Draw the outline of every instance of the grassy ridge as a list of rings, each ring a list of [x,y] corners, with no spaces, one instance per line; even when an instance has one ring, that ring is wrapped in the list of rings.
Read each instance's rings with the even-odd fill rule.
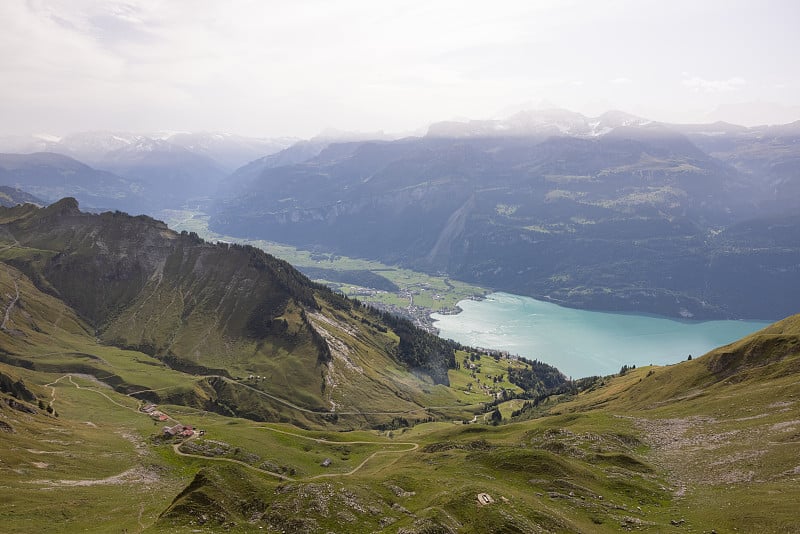
[[[800,316],[793,316],[729,345],[715,350],[702,357],[665,368],[652,367],[637,369],[611,381],[604,387],[552,408],[558,412],[580,412],[591,418],[597,413],[616,414],[628,418],[650,448],[646,458],[666,471],[681,510],[690,524],[727,531],[791,532],[796,526],[796,512],[788,504],[800,497],[797,484],[798,432],[800,385],[796,379],[800,370]]]
[[[103,343],[150,355],[174,370],[206,377],[203,384],[165,393],[164,398],[229,414],[238,413],[265,420],[294,420],[305,425],[337,423],[312,412],[401,412],[419,409],[418,418],[428,417],[418,402],[431,387],[429,376],[436,382],[447,382],[446,367],[452,364],[452,348],[407,323],[383,317],[311,283],[287,263],[249,246],[204,243],[196,234],[174,232],[156,220],[117,213],[82,214],[73,199],[65,199],[46,208],[17,207],[2,212],[5,259],[32,282],[23,289],[61,300],[53,309],[70,307],[76,338],[57,342],[59,352],[72,352],[73,368],[60,356],[53,365],[41,358],[37,364],[43,371],[60,369],[106,376],[115,375],[103,367],[104,357],[82,349],[87,337],[97,336]],[[130,385],[130,390],[167,388],[169,383],[152,383],[113,376],[112,383]],[[37,346],[49,347],[53,344],[36,336],[37,325],[28,325]],[[9,347],[9,362],[21,364],[17,356],[26,352],[18,347]],[[348,423],[356,427],[376,418],[351,417]],[[242,388],[215,376],[244,382]],[[44,322],[50,319],[43,309]]]

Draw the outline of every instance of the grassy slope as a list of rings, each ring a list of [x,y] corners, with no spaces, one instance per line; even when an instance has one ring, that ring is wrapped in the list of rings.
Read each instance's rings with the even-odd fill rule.
[[[292,517],[294,503],[304,503],[317,510],[316,523],[340,531],[343,524],[354,525],[354,531],[372,531],[384,522],[395,522],[397,528],[442,524],[475,524],[476,532],[503,519],[503,513],[512,513],[524,530],[536,522],[556,528],[591,523],[587,514],[575,516],[560,504],[538,511],[547,498],[529,494],[529,482],[515,476],[511,487],[504,478],[489,474],[498,469],[503,473],[542,464],[537,451],[517,452],[518,443],[530,429],[524,425],[510,435],[505,427],[485,433],[485,438],[504,448],[501,465],[495,466],[494,449],[469,449],[476,436],[462,424],[422,424],[411,430],[395,429],[393,438],[372,431],[349,434],[312,433],[300,438],[297,429],[282,427],[293,436],[261,428],[256,422],[228,418],[183,406],[164,406],[165,411],[180,421],[207,429],[204,439],[229,443],[231,458],[291,474],[300,481],[281,484],[261,471],[228,462],[176,456],[171,447],[149,441],[161,428],[135,409],[139,402],[125,394],[148,389],[165,399],[213,398],[215,393],[202,380],[168,368],[160,361],[143,353],[106,346],[96,341],[93,329],[59,300],[38,290],[23,273],[5,264],[0,271],[0,293],[4,307],[10,306],[6,331],[0,331],[4,359],[30,367],[18,372],[42,400],[52,404],[60,417],[21,415],[4,407],[2,416],[17,432],[0,435],[5,445],[3,459],[10,474],[4,483],[4,530],[24,533],[47,521],[52,531],[107,531],[111,526],[133,530],[155,524],[157,513],[203,468],[223,471],[217,491],[237,499],[238,486],[230,487],[232,480],[250,480],[248,492],[257,489],[273,511],[265,524],[280,524]],[[343,342],[342,355],[334,351],[332,376],[340,378],[340,383],[330,385],[331,399],[345,409],[355,405],[354,396],[359,396],[358,407],[387,405],[411,421],[416,417],[405,410],[433,400],[453,406],[451,417],[470,418],[472,411],[457,401],[464,393],[423,381],[376,356],[376,344],[397,342],[391,335],[365,328],[353,329],[347,314],[359,315],[359,310],[340,311],[326,305],[309,319]],[[510,501],[476,516],[474,500],[476,491],[508,492]],[[155,528],[160,531],[167,521],[188,526],[197,516],[167,514]],[[252,519],[224,505],[222,522],[237,521]],[[467,449],[437,450],[437,442],[465,441]],[[476,377],[484,377],[499,364],[487,357]],[[465,460],[485,475],[478,484],[473,472],[464,470]],[[297,415],[297,410],[277,402],[278,414]],[[118,392],[88,377],[92,375],[114,384]],[[327,456],[335,462],[327,470],[318,463]],[[552,480],[538,483],[541,490],[556,488]],[[429,452],[409,449],[416,445],[435,445]],[[231,390],[247,391],[244,386],[228,383]],[[331,491],[330,507],[319,503]],[[368,441],[376,444],[348,444],[341,441]],[[343,476],[308,479],[321,474]],[[589,467],[566,465],[579,471]],[[41,487],[51,488],[43,498]]]
[[[796,527],[797,472],[799,416],[795,400],[800,393],[797,377],[800,318],[794,317],[699,359],[668,367],[650,367],[634,370],[574,399],[554,405],[549,416],[498,427],[433,423],[419,425],[393,438],[419,444],[420,448],[366,465],[359,473],[321,485],[318,481],[272,482],[257,497],[266,506],[251,517],[258,525],[292,524],[296,529],[322,530],[368,532],[390,523],[388,531],[438,529],[443,532],[598,532],[628,530],[659,532],[680,528],[686,531],[792,532]],[[193,515],[180,514],[176,507],[159,524],[193,528],[192,520],[204,507],[189,494],[179,504],[193,507]],[[482,508],[475,502],[478,492],[488,492],[496,503]],[[246,531],[245,517],[224,516]],[[302,509],[303,521],[295,515]]]
[[[732,344],[712,351],[703,357],[664,368],[641,368],[613,380],[606,386],[552,409],[559,412],[580,412],[582,417],[612,414],[620,418],[620,425],[633,427],[651,447],[647,459],[665,470],[676,496],[675,506],[695,528],[715,528],[720,531],[789,532],[796,530],[796,511],[791,503],[799,500],[800,416],[800,383],[797,378],[800,371],[800,316],[793,316]]]
[[[301,431],[289,425],[270,425],[226,417],[188,406],[164,405],[162,409],[179,421],[206,429],[206,435],[183,448],[217,442],[228,446],[218,458],[177,457],[171,444],[150,440],[161,428],[135,409],[138,402],[124,393],[153,388],[169,402],[216,396],[208,380],[171,370],[150,355],[101,345],[87,323],[59,300],[38,290],[23,273],[7,265],[0,265],[0,312],[14,302],[0,340],[3,359],[30,366],[0,369],[23,380],[41,401],[53,403],[58,419],[35,407],[32,415],[11,408],[1,393],[0,419],[15,432],[0,432],[2,478],[0,516],[5,532],[30,532],[46,524],[52,532],[128,530],[171,531],[250,531],[254,528],[346,532],[400,531],[507,532],[617,531],[621,528],[658,532],[674,528],[669,523],[684,518],[686,530],[785,532],[795,528],[799,418],[797,405],[800,320],[796,316],[694,361],[664,368],[641,368],[609,381],[604,386],[552,407],[549,416],[498,427],[437,422],[384,432]],[[445,415],[461,419],[471,416],[464,382],[473,380],[468,370],[450,371],[455,390],[429,384],[374,356],[379,345],[396,342],[391,334],[353,326],[360,310],[341,311],[325,303],[311,321],[343,343],[341,354],[333,354],[333,382],[319,397],[343,407],[388,404],[398,412],[436,401],[455,407]],[[313,425],[300,411],[274,399],[267,402],[275,415]],[[484,356],[481,361],[480,381],[503,370]],[[227,403],[253,390],[227,381]],[[11,243],[6,250],[26,259],[40,253]],[[342,415],[330,428],[368,419],[366,415]],[[476,501],[479,491],[491,494],[496,503],[481,508]],[[88,373],[114,384],[118,392],[78,373]],[[277,471],[293,480],[280,480],[264,471]],[[334,461],[328,469],[318,465],[324,457]],[[273,384],[253,383],[254,390]]]
[[[53,417],[34,407],[36,414],[21,413],[0,402],[0,419],[13,427],[14,433],[0,433],[2,484],[0,488],[0,520],[4,532],[36,532],[45,528],[51,532],[103,532],[120,531],[125,528],[132,532],[155,520],[165,501],[188,482],[183,468],[173,469],[143,442],[153,427],[150,420],[122,407],[87,389],[78,389],[64,379],[51,388],[34,388],[44,401],[52,400],[59,417]],[[18,371],[29,385],[59,377],[22,369]],[[108,390],[120,405],[135,406],[131,399]],[[87,387],[92,383],[75,377],[74,383]]]
[[[335,347],[330,364],[305,367],[292,359],[298,356],[266,344],[246,346],[242,341],[225,354],[238,355],[239,361],[213,353],[213,346],[203,346],[204,354],[211,354],[202,362],[227,368],[232,376],[244,375],[244,380],[216,381],[216,392],[208,380],[171,369],[159,360],[142,352],[126,350],[102,344],[95,339],[92,329],[61,301],[38,290],[24,274],[9,265],[0,265],[0,303],[3,311],[12,303],[6,332],[0,332],[0,360],[41,371],[92,374],[126,393],[150,391],[148,398],[202,407],[208,402],[220,401],[262,418],[293,421],[306,425],[326,424],[318,416],[302,411],[318,406],[344,413],[334,423],[351,427],[388,420],[397,415],[411,420],[428,418],[429,414],[423,407],[432,398],[461,410],[453,391],[443,386],[438,386],[401,368],[386,354],[396,343],[396,338],[359,323],[357,329],[352,326],[362,312],[358,310],[338,311],[327,305],[311,316],[311,321],[333,336]],[[150,319],[166,307],[155,306],[142,312],[141,307],[133,307],[118,321],[134,326],[137,314]],[[247,380],[248,373],[261,376],[262,380]],[[357,415],[361,412],[387,412],[370,415]],[[155,294],[151,300],[155,302],[163,295]],[[15,300],[17,287],[21,297]]]
[[[75,375],[43,387],[62,376],[23,369],[16,372],[40,398],[54,395],[59,418],[19,415],[0,404],[1,414],[18,432],[0,435],[4,443],[3,467],[10,473],[2,493],[11,497],[0,511],[7,532],[25,532],[45,518],[51,531],[107,531],[109,524],[136,530],[184,532],[228,530],[248,533],[255,528],[345,532],[359,532],[439,529],[444,532],[610,532],[625,528],[656,533],[673,528],[669,522],[683,518],[691,530],[782,532],[791,527],[796,491],[796,457],[797,410],[790,395],[798,395],[792,356],[758,368],[750,358],[740,372],[720,378],[709,370],[709,363],[738,347],[753,347],[757,336],[703,358],[670,367],[638,369],[572,401],[555,406],[552,415],[535,420],[500,426],[424,423],[407,430],[343,432],[302,431],[289,425],[267,425],[179,406],[163,406],[172,417],[207,431],[191,445],[223,443],[228,446],[216,460],[176,456],[171,445],[148,441],[161,428],[134,410],[134,399]],[[496,502],[481,508],[475,498],[486,491]],[[62,480],[92,480],[92,486],[67,486]],[[785,328],[762,336],[791,339]],[[282,481],[255,468],[279,472],[292,479]],[[746,467],[754,472],[751,480],[735,480]],[[111,477],[127,472],[124,486],[114,485]],[[324,457],[334,461],[328,469],[318,465]],[[41,441],[44,434],[58,435],[50,441]],[[43,499],[41,485],[52,487]],[[221,459],[239,460],[252,467]],[[72,511],[79,502],[82,514]],[[768,361],[779,354],[765,353]]]

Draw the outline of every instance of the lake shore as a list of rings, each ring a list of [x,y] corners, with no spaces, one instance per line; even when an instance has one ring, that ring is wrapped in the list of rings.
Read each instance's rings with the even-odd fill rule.
[[[566,374],[575,378],[593,375],[605,375],[618,372],[622,365],[665,365],[684,360],[690,355],[697,356],[749,334],[767,325],[769,321],[710,320],[703,321],[627,312],[605,312],[572,308],[523,296],[497,292],[478,300],[466,299],[457,303],[462,313],[454,314],[431,313],[431,319],[440,336],[471,346],[483,346],[542,361],[556,366]]]

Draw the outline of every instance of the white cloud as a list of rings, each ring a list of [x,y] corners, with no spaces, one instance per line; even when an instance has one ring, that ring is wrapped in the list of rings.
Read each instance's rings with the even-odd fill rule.
[[[571,0],[512,0],[491,5],[479,0],[340,0],[299,0],[292,2],[257,0],[0,0],[0,71],[9,83],[0,84],[0,129],[11,132],[40,131],[63,133],[80,129],[223,130],[262,135],[311,135],[326,127],[372,130],[414,129],[429,122],[457,116],[481,117],[515,102],[548,99],[581,111],[585,102],[610,102],[615,109],[640,110],[669,105],[673,110],[707,109],[732,98],[798,100],[785,89],[778,98],[776,84],[798,87],[800,76],[779,66],[793,63],[800,36],[780,3],[768,8],[745,4],[729,7],[726,0],[655,2],[615,0],[600,3]],[[673,74],[682,70],[684,92],[676,99]],[[721,17],[716,24],[699,15],[711,12]],[[739,77],[725,79],[719,72],[736,72]],[[704,72],[708,79],[693,76],[687,72]],[[680,38],[671,30],[681,24]],[[763,77],[768,69],[776,70],[772,77]],[[664,24],[650,24],[656,15]],[[772,45],[780,36],[783,47]]]

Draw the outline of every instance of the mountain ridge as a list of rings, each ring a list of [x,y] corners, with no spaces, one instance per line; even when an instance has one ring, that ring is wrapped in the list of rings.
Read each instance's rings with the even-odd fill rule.
[[[76,332],[93,331],[93,338],[106,345],[143,353],[173,369],[202,377],[204,387],[226,396],[229,409],[257,418],[273,417],[276,402],[285,409],[297,404],[307,413],[332,414],[343,410],[353,416],[364,409],[363,396],[370,396],[374,413],[394,413],[393,405],[424,414],[424,400],[432,395],[450,399],[448,371],[455,367],[455,345],[420,330],[407,321],[379,313],[311,282],[287,263],[250,246],[206,243],[193,233],[175,233],[162,222],[146,216],[132,217],[120,212],[82,213],[75,198],[65,198],[43,209],[28,205],[0,210],[0,225],[4,229],[5,253],[0,258],[11,268],[17,269],[42,292],[65,303],[84,324]],[[8,361],[25,362],[27,356],[15,350]],[[293,395],[291,404],[275,398],[276,392]],[[233,383],[250,376],[246,389]],[[254,381],[253,376],[270,377],[269,382]],[[84,280],[94,281],[88,289]]]
[[[791,125],[776,157],[782,165],[770,167],[775,179],[755,174],[754,167],[710,149],[719,136],[611,114],[617,127],[598,136],[434,137],[331,145],[312,159],[286,166],[251,168],[243,181],[212,208],[210,229],[229,235],[284,242],[310,250],[320,249],[355,257],[368,258],[427,272],[445,272],[454,278],[499,290],[554,300],[574,307],[627,311],[642,310],[667,316],[705,318],[776,318],[796,311],[784,288],[796,285],[798,249],[769,249],[761,262],[762,250],[752,241],[731,242],[737,224],[764,219],[796,212],[791,193],[798,182],[791,173]],[[748,272],[746,278],[766,299],[754,299],[743,283],[745,278],[725,256],[740,256]],[[754,129],[745,129],[746,142],[766,146]],[[772,301],[774,309],[759,302]]]

